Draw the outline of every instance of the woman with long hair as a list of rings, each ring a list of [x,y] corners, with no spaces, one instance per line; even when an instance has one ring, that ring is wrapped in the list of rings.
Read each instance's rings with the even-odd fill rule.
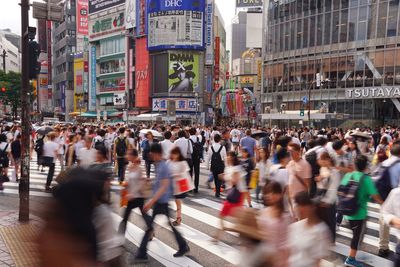
[[[223,206],[220,214],[220,218],[221,228],[217,230],[217,232],[213,240],[214,242],[218,242],[223,232],[225,227],[223,222],[223,218],[226,217],[231,216],[236,208],[243,206],[243,202],[244,196],[247,191],[246,185],[244,181],[245,180],[246,172],[244,171],[236,154],[233,150],[227,153],[227,165],[225,168],[224,173],[220,175],[219,179],[223,179],[225,181],[227,196],[226,200],[223,202]]]
[[[190,177],[189,171],[190,169],[188,164],[186,160],[183,156],[179,147],[174,147],[170,153],[170,161],[168,161],[169,170],[173,178],[176,186],[178,181],[186,179],[186,183],[189,183]],[[175,185],[175,192],[174,192],[176,207],[177,205],[176,215],[176,219],[173,223],[174,227],[180,225],[182,221],[182,200],[187,196],[186,192],[188,192],[189,188],[181,192]]]
[[[258,161],[256,167],[258,171],[259,175],[258,176],[258,182],[256,190],[256,199],[259,200],[259,195],[261,191],[261,190],[266,184],[269,178],[269,170],[272,164],[269,160],[270,154],[269,149],[267,148],[262,148],[260,149],[259,150],[259,154]]]

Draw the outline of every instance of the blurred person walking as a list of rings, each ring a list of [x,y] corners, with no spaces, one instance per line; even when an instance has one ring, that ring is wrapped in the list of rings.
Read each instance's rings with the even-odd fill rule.
[[[9,162],[9,158],[11,151],[11,147],[7,140],[8,140],[6,135],[4,134],[0,134],[0,160],[2,175],[4,178],[5,176],[7,180],[8,178],[8,172]]]
[[[18,183],[19,180],[20,165],[21,159],[21,136],[19,133],[16,137],[16,138],[11,144],[11,154],[14,167],[13,174],[13,175]]]
[[[142,153],[142,157],[145,162],[145,166],[146,174],[147,178],[150,179],[150,174],[152,161],[150,155],[150,149],[152,144],[155,143],[154,137],[151,131],[150,131],[146,133],[145,138],[142,142],[141,145]]]
[[[58,154],[59,144],[55,142],[56,134],[57,133],[51,132],[47,135],[48,140],[46,142],[43,147],[43,154],[42,165],[45,166],[49,167],[49,170],[45,187],[46,191],[50,191],[51,182],[52,182],[55,170],[55,158],[56,160]]]
[[[150,151],[151,158],[155,165],[155,179],[153,187],[153,197],[144,205],[143,211],[146,212],[153,207],[153,211],[150,223],[151,226],[146,231],[135,258],[136,263],[148,262],[147,251],[147,245],[154,230],[153,223],[156,216],[160,214],[165,215],[172,230],[179,247],[178,251],[172,256],[177,257],[181,257],[188,253],[190,249],[187,243],[182,236],[172,224],[169,218],[169,207],[168,203],[173,193],[172,184],[173,180],[171,176],[166,162],[162,158],[162,148],[160,144],[152,144]]]
[[[78,166],[83,167],[88,167],[93,164],[95,163],[96,157],[96,151],[92,146],[93,137],[87,136],[84,138],[85,146],[80,149],[78,153]]]
[[[126,166],[126,153],[129,147],[129,143],[128,138],[124,136],[125,132],[125,128],[121,127],[120,129],[119,127],[119,136],[115,139],[114,148],[114,157],[116,160],[117,167],[118,173],[118,178],[120,183],[124,181]]]
[[[207,161],[207,166],[211,165],[210,170],[212,174],[214,180],[215,186],[215,197],[218,198],[220,197],[221,187],[221,181],[219,176],[224,172],[226,157],[227,154],[225,148],[220,144],[221,138],[222,137],[218,134],[217,133],[214,137],[214,142],[208,152]]]

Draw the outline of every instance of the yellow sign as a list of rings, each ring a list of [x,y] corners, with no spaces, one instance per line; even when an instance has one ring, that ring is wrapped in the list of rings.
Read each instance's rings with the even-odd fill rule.
[[[83,55],[82,57],[78,57],[74,58],[74,112],[86,112],[86,105],[84,105],[84,96],[83,91],[84,93],[83,87],[84,79],[83,74],[84,76],[84,60]]]
[[[262,80],[262,64],[261,60],[258,60],[257,63],[258,70],[257,74],[258,84],[259,85],[261,86]]]
[[[37,80],[36,79],[32,81],[33,93],[34,97],[38,96],[37,95]]]
[[[243,84],[254,84],[254,77],[252,76],[240,76],[240,83]]]

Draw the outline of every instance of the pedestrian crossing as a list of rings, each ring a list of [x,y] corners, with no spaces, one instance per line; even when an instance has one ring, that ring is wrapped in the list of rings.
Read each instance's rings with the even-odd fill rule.
[[[226,232],[219,243],[211,242],[213,236],[220,227],[220,221],[218,214],[222,207],[222,202],[212,197],[213,192],[203,186],[199,195],[187,197],[183,202],[182,211],[183,222],[178,228],[188,242],[191,249],[189,254],[181,258],[173,258],[173,254],[177,248],[171,234],[165,217],[159,216],[156,220],[156,237],[148,246],[152,264],[148,266],[236,266],[240,260],[240,241],[237,234],[232,232]],[[390,266],[394,264],[389,260],[376,256],[378,250],[379,238],[379,205],[370,203],[368,207],[369,215],[366,233],[363,244],[369,247],[365,252],[360,251],[357,258],[369,266]],[[338,240],[332,250],[332,257],[323,261],[323,266],[342,266],[343,261],[349,250],[350,239],[352,234],[350,229],[345,224],[337,229]],[[32,159],[30,171],[30,196],[51,197],[51,194],[44,191],[48,168],[42,172],[38,167],[36,161]],[[132,243],[136,250],[143,236],[145,227],[140,214],[139,210],[134,210],[131,215],[130,221],[127,226],[126,237],[127,242]],[[114,181],[113,186],[114,196],[113,219],[116,229],[121,219],[122,210],[117,206],[120,186]],[[4,184],[4,194],[18,194],[18,184],[15,180]],[[208,177],[206,176],[207,170],[202,166],[200,184],[204,184]],[[390,249],[394,249],[396,240],[395,236],[391,235]],[[172,215],[176,209],[175,204],[172,200],[170,204]],[[228,219],[224,219],[224,225],[230,227],[233,223]],[[61,169],[57,163],[54,178],[60,173]],[[253,200],[253,207],[262,208],[261,204]],[[11,167],[9,172],[10,178],[13,171]],[[53,181],[53,186],[57,183]]]

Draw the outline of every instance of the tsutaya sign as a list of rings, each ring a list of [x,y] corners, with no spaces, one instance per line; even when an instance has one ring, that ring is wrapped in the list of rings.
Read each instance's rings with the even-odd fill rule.
[[[400,98],[400,87],[372,87],[368,88],[346,89],[346,98],[356,99],[371,98]]]

